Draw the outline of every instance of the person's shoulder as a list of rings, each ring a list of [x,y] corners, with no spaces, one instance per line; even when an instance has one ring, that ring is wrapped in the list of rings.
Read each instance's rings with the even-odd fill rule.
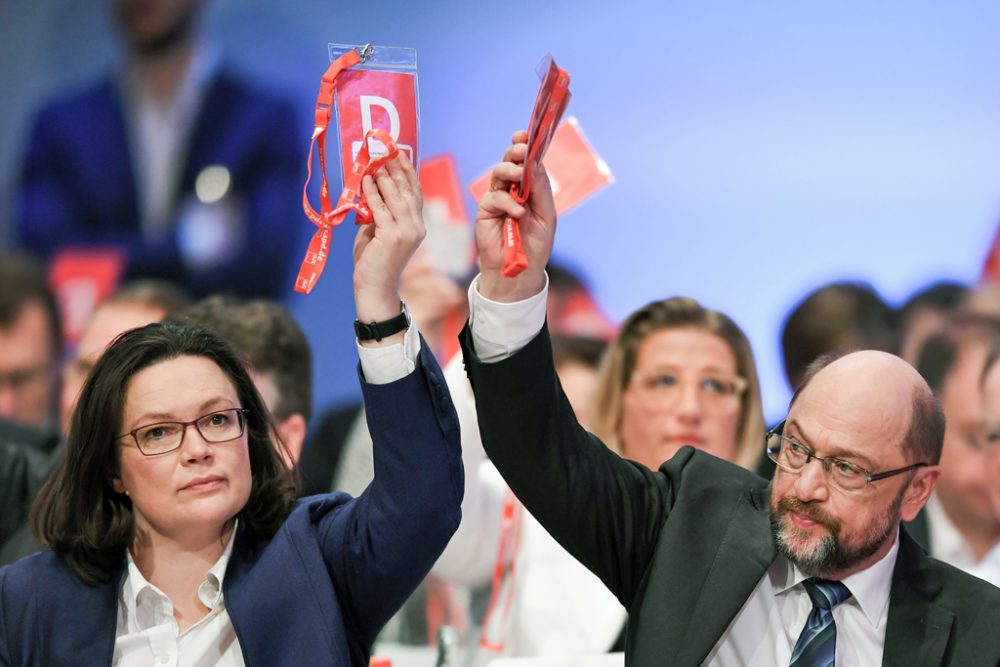
[[[0,587],[3,591],[4,600],[21,600],[26,599],[42,588],[47,588],[55,583],[61,585],[82,583],[58,555],[50,549],[32,554],[0,568]]]
[[[110,75],[94,80],[88,81],[47,98],[38,109],[37,116],[40,121],[50,122],[54,119],[78,120],[87,110],[96,106],[105,106],[115,101],[115,85]]]
[[[286,525],[304,522],[315,523],[355,500],[351,495],[341,492],[329,492],[303,497],[296,501],[285,522]]]
[[[928,557],[927,562],[927,567],[934,575],[942,585],[942,597],[960,608],[971,606],[984,609],[992,609],[995,613],[1000,614],[1000,589],[989,582],[957,568],[947,563]]]
[[[763,489],[768,486],[768,481],[753,472],[733,463],[693,447],[685,445],[674,456],[660,466],[660,472],[678,480],[691,489],[701,489],[707,492],[733,492],[741,494],[745,492]]]

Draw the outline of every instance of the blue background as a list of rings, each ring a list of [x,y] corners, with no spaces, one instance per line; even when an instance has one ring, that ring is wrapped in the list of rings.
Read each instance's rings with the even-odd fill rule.
[[[617,321],[648,300],[683,293],[730,314],[750,334],[761,370],[768,419],[779,418],[787,401],[777,339],[788,308],[817,284],[839,278],[869,280],[894,304],[933,278],[976,279],[1000,212],[1000,54],[1000,4],[989,2],[686,2],[384,2],[217,0],[207,5],[206,31],[234,60],[301,104],[301,127],[289,130],[289,141],[307,142],[313,101],[330,41],[411,46],[418,49],[423,156],[452,152],[466,184],[497,160],[513,131],[526,123],[537,84],[533,68],[547,50],[573,77],[572,113],[615,173],[616,183],[560,221],[557,257],[585,272],[601,306]],[[0,3],[0,207],[0,243],[12,243],[16,176],[32,111],[49,94],[100,75],[118,52],[107,3],[35,0]],[[316,407],[357,396],[351,328],[350,231],[341,228],[334,237],[332,264],[312,296],[286,299],[313,342],[317,362]],[[296,230],[304,247],[311,228],[304,218]]]

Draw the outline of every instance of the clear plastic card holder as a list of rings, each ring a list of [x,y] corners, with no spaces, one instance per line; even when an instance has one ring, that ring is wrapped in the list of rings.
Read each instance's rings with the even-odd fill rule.
[[[341,163],[341,177],[350,170],[368,130],[376,127],[388,132],[400,151],[409,158],[415,169],[419,169],[419,101],[416,50],[408,47],[339,44],[329,43],[328,49],[331,62],[350,50],[356,50],[361,57],[361,62],[342,72],[337,81],[334,107]],[[373,159],[387,153],[385,145],[376,139],[370,139],[369,150]]]

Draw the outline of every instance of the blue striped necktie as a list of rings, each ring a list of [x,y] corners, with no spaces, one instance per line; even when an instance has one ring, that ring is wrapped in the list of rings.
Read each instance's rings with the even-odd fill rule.
[[[803,584],[814,606],[792,652],[790,667],[828,667],[834,665],[836,646],[836,628],[831,609],[851,596],[850,592],[842,582],[812,578],[804,581]]]

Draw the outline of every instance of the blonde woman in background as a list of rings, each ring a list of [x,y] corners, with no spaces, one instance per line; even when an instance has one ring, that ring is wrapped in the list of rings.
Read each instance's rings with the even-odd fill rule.
[[[678,297],[653,302],[632,314],[606,352],[591,391],[590,409],[579,419],[620,455],[655,469],[687,443],[751,469],[764,446],[764,426],[758,377],[749,342],[737,325],[725,314],[704,308],[693,299]],[[445,370],[461,423],[466,482],[462,524],[434,569],[436,575],[471,588],[493,585],[490,601],[470,665],[484,665],[497,656],[573,656],[621,650],[626,611],[600,580],[563,549],[519,503],[483,452],[472,394],[459,358]]]

